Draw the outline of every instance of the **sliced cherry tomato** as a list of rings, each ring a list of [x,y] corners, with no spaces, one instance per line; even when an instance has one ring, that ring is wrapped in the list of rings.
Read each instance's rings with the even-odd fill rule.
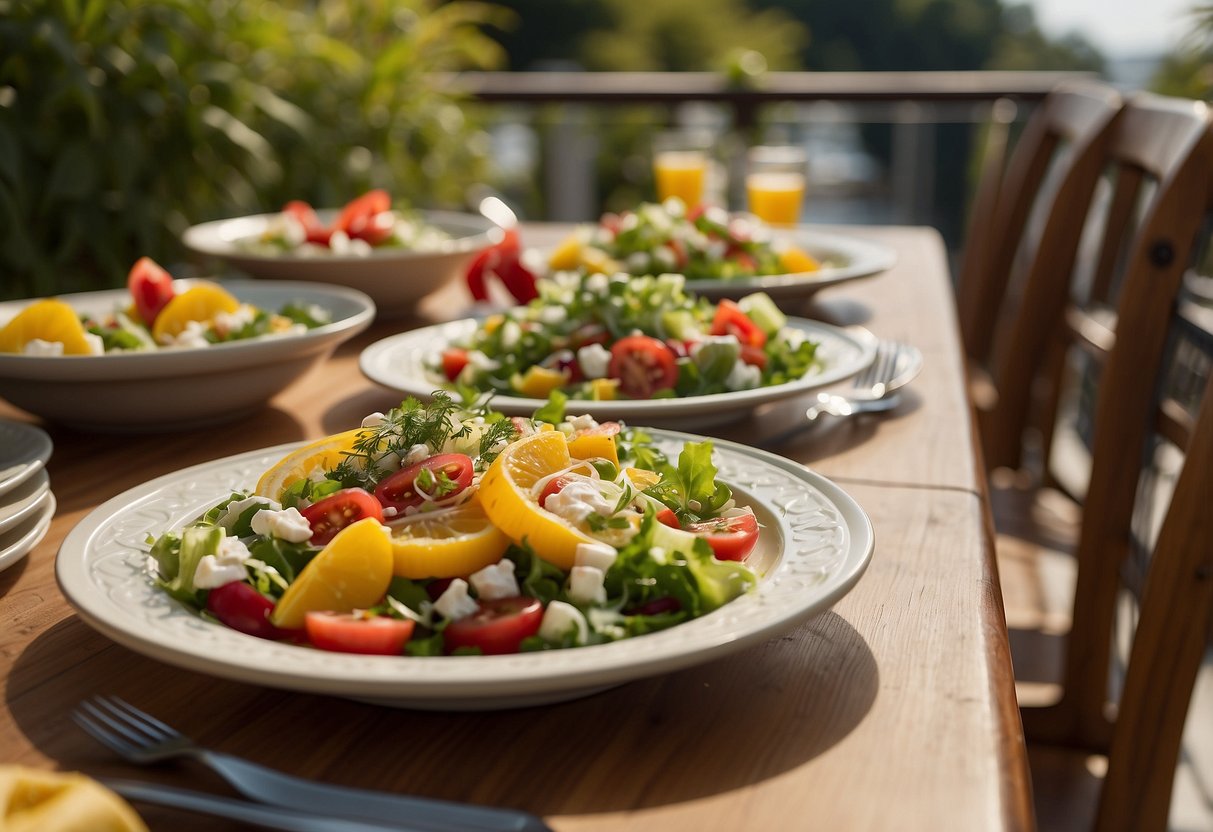
[[[371,494],[360,488],[348,488],[336,492],[303,509],[301,513],[308,521],[312,529],[311,542],[316,545],[326,545],[342,529],[364,518],[371,517],[382,522],[383,514],[381,505]]]
[[[758,540],[759,532],[757,521],[754,515],[748,513],[734,517],[706,521],[687,525],[686,530],[696,534],[706,540],[711,547],[716,558],[720,560],[741,561],[751,552]]]
[[[442,356],[442,366],[444,375],[451,381],[455,381],[462,371],[469,363],[468,351],[464,349],[452,347],[443,351]]]
[[[546,502],[549,497],[557,493],[573,481],[571,477],[561,476],[549,480],[539,496],[538,503],[543,508]]]
[[[370,239],[381,233],[380,226],[373,221],[379,215],[391,209],[391,197],[385,190],[377,189],[368,192],[348,203],[342,210],[334,224],[332,229],[342,231],[352,238],[366,239],[373,244],[376,240]]]
[[[128,288],[131,293],[137,315],[144,323],[150,327],[159,313],[175,295],[172,276],[149,257],[142,257],[133,266],[128,277]]]
[[[765,332],[746,315],[735,302],[726,299],[719,302],[711,328],[711,335],[734,335],[743,346],[763,347],[767,339]]]
[[[622,215],[610,212],[603,214],[599,222],[600,226],[616,235],[622,226],[623,220],[627,213]]]
[[[413,621],[408,619],[395,619],[379,616],[369,618],[349,613],[323,612],[307,612],[305,619],[305,626],[308,639],[315,647],[329,651],[375,655],[401,655],[406,642],[411,638],[415,626]]]
[[[302,226],[305,232],[307,242],[328,247],[330,243],[332,230],[324,226],[311,205],[306,202],[296,200],[287,203],[282,212],[291,216]]]
[[[656,521],[672,528],[682,528],[676,514],[673,510],[667,507],[656,513],[655,518]]]
[[[450,653],[461,647],[474,647],[489,655],[517,653],[522,640],[537,633],[542,622],[544,610],[540,601],[528,597],[517,596],[480,602],[478,613],[450,623],[444,631],[445,650]]]
[[[671,239],[664,244],[672,251],[677,269],[682,270],[687,264],[689,259],[687,253],[686,247],[682,240],[676,239]]]
[[[415,488],[416,479],[424,469],[436,477],[442,473],[456,486],[442,496],[447,497],[458,493],[470,485],[473,475],[473,464],[469,456],[453,453],[437,455],[396,472],[380,482],[375,490],[375,496],[381,505],[399,510],[420,505],[426,500]]]
[[[740,266],[744,273],[749,274],[757,273],[758,265],[756,259],[750,254],[744,251],[739,251],[732,255],[731,259]]]
[[[237,631],[261,638],[277,640],[293,636],[295,631],[281,629],[270,623],[269,616],[275,606],[274,602],[243,581],[235,581],[209,591],[207,598],[207,608],[220,622]]]
[[[634,335],[618,340],[611,349],[611,357],[608,367],[608,376],[620,380],[620,390],[630,398],[647,399],[656,391],[673,387],[679,378],[674,354],[661,340],[643,335]]]
[[[740,357],[743,362],[761,369],[765,369],[767,362],[767,356],[763,348],[749,345],[748,344],[741,347]]]

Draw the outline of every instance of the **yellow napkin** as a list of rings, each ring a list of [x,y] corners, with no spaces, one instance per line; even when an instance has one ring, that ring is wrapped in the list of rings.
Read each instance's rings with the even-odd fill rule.
[[[131,807],[118,796],[95,781],[81,774],[51,772],[12,765],[0,765],[0,832],[147,832],[147,828]]]

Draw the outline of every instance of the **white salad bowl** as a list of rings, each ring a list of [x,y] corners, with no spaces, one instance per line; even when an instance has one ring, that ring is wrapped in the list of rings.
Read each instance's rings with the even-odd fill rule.
[[[408,314],[421,299],[464,274],[474,256],[500,239],[500,230],[483,216],[451,212],[428,211],[420,213],[423,221],[447,233],[450,237],[435,248],[420,250],[393,248],[375,249],[365,256],[326,254],[307,255],[284,253],[267,254],[250,251],[241,243],[258,238],[281,214],[263,214],[209,222],[187,228],[182,239],[188,249],[203,257],[216,258],[254,277],[277,280],[308,280],[349,287],[373,298],[381,318]],[[336,212],[322,211],[317,213],[323,222],[331,222]]]
[[[375,315],[375,305],[367,295],[347,288],[310,283],[266,283],[241,279],[222,283],[237,299],[274,312],[292,301],[317,305],[331,312],[332,322],[305,332],[275,335],[194,348],[178,348],[81,356],[45,356],[0,354],[0,396],[14,405],[51,421],[82,429],[126,433],[181,430],[238,419],[264,406],[270,399],[335,350],[338,345],[367,328]],[[126,289],[60,296],[77,312],[104,315],[130,304]],[[33,301],[22,300],[0,303],[0,327]]]
[[[730,442],[712,439],[719,480],[729,483],[741,504],[752,507],[762,525],[762,537],[747,562],[760,576],[756,589],[703,616],[662,631],[600,645],[511,655],[422,657],[370,656],[330,652],[252,637],[199,616],[155,586],[148,570],[146,537],[183,526],[234,490],[251,489],[262,472],[298,445],[278,446],[206,463],[151,480],[104,503],[84,518],[64,539],[56,560],[56,576],[65,596],[87,623],[117,642],[147,656],[194,671],[275,688],[341,696],[394,706],[436,710],[493,710],[567,700],[637,679],[673,672],[757,644],[827,610],[857,584],[875,549],[872,525],[861,507],[838,486],[794,461]],[[653,439],[668,455],[700,437],[654,430]]]

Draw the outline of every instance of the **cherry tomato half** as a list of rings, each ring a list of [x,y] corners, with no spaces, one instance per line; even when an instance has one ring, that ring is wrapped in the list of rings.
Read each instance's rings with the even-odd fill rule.
[[[401,655],[406,642],[411,638],[415,626],[412,620],[391,618],[380,616],[368,618],[349,613],[323,612],[307,612],[305,619],[305,626],[309,642],[317,648],[330,651],[374,655]]]
[[[451,381],[455,381],[462,371],[469,363],[468,351],[461,348],[452,347],[443,351],[442,356],[442,366],[444,375]]]
[[[767,362],[767,356],[763,348],[744,344],[741,348],[740,357],[743,362],[749,365],[758,367],[760,370],[765,369]]]
[[[348,488],[336,492],[303,509],[301,513],[311,526],[312,532],[310,542],[316,545],[326,545],[342,529],[366,517],[372,517],[382,523],[383,517],[381,505],[371,494],[360,488]]]
[[[542,622],[544,611],[540,601],[528,597],[517,596],[480,602],[478,613],[450,623],[444,631],[444,640],[446,652],[450,653],[461,647],[474,647],[489,655],[517,653],[522,640],[537,633]]]
[[[759,532],[757,521],[754,515],[748,513],[734,517],[705,521],[688,525],[685,529],[704,539],[712,548],[715,557],[720,560],[741,561],[751,552],[758,540]]]
[[[714,335],[734,335],[743,346],[763,347],[767,339],[766,333],[745,314],[735,302],[726,299],[719,302],[710,332]]]
[[[288,215],[295,219],[304,229],[307,242],[328,247],[333,231],[323,225],[312,206],[304,201],[294,200],[286,204],[283,209],[283,213]]]
[[[538,504],[543,508],[549,497],[557,493],[573,481],[571,477],[560,476],[549,480],[540,494],[538,500]]]
[[[380,216],[391,209],[391,197],[385,190],[377,189],[368,192],[348,203],[342,210],[332,228],[345,232],[349,237],[363,239],[372,244],[383,241],[391,230],[389,226],[385,229],[382,223],[376,220]]]
[[[235,581],[209,591],[207,598],[207,608],[220,622],[237,631],[261,638],[277,640],[295,635],[293,631],[281,629],[270,623],[269,616],[276,605],[272,600],[263,595],[250,585],[241,581]]]
[[[620,339],[611,347],[611,357],[608,367],[608,376],[620,380],[620,390],[629,397],[639,399],[648,399],[658,390],[672,388],[679,378],[674,353],[661,340],[643,335],[634,335]]]
[[[675,512],[671,509],[667,507],[657,512],[654,519],[658,522],[675,529],[682,528]]]
[[[458,493],[469,485],[473,477],[473,462],[467,455],[453,453],[437,455],[392,474],[379,483],[375,490],[375,497],[381,505],[401,511],[406,508],[421,505],[425,500],[415,487],[416,478],[423,470],[427,470],[436,477],[441,473],[451,480],[455,488],[442,496],[447,497]]]
[[[128,288],[131,293],[137,315],[146,325],[151,326],[160,312],[175,295],[172,276],[149,257],[142,257],[133,266],[128,277]]]

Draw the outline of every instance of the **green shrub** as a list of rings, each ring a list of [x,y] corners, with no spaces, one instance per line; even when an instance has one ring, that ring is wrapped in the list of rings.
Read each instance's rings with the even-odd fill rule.
[[[469,67],[491,68],[502,63],[500,48],[476,28],[503,13],[488,5],[461,1],[438,7],[430,0],[0,0],[0,295],[13,298],[119,285],[133,261],[144,253],[168,264],[182,257],[177,235],[191,222],[276,209],[293,197],[334,206],[376,185],[417,206],[461,205],[464,188],[480,175],[485,141],[464,116],[457,95],[444,87],[443,72]]]

